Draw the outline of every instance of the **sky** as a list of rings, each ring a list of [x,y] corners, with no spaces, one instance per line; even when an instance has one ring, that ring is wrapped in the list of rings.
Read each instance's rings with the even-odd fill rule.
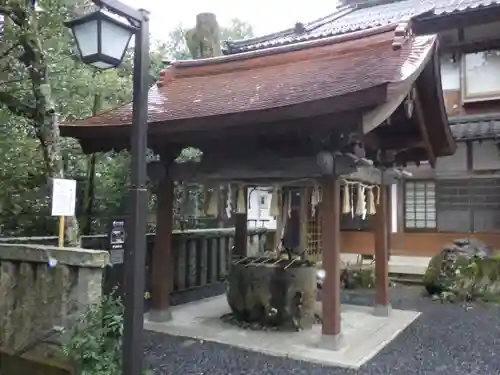
[[[333,12],[336,6],[337,0],[317,0],[297,1],[292,6],[293,0],[253,0],[249,1],[209,0],[188,0],[180,1],[158,0],[121,0],[136,8],[143,8],[151,12],[151,23],[150,28],[153,38],[164,41],[169,31],[181,24],[187,27],[194,27],[196,14],[206,12],[211,12],[216,14],[219,23],[222,27],[233,18],[238,18],[249,23],[252,27],[256,36],[283,30],[294,26],[296,22],[308,22],[325,16]]]

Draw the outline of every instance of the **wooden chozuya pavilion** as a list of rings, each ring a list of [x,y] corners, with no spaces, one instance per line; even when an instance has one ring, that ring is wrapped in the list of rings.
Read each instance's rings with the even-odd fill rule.
[[[303,186],[305,182],[317,181],[322,191],[320,214],[322,233],[322,260],[326,275],[323,287],[322,330],[326,342],[336,343],[340,334],[340,250],[341,183],[348,179],[381,186],[375,221],[376,314],[390,313],[388,282],[388,258],[390,218],[387,190],[396,175],[395,167],[411,162],[427,160],[434,166],[437,157],[453,154],[456,148],[446,119],[435,36],[414,36],[410,24],[397,24],[318,40],[234,55],[198,60],[176,61],[164,70],[158,83],[149,93],[149,148],[160,155],[164,171],[160,185],[156,240],[152,256],[153,274],[152,306],[155,319],[169,319],[171,273],[172,180],[196,180],[200,182],[234,183],[240,186],[265,186],[285,184]],[[61,126],[61,135],[78,138],[85,153],[129,148],[131,105],[126,105],[91,118]],[[173,159],[187,146],[199,148],[203,153],[202,162],[195,164],[174,164]],[[243,255],[246,245],[240,234],[246,230],[246,222],[236,221],[235,251]]]

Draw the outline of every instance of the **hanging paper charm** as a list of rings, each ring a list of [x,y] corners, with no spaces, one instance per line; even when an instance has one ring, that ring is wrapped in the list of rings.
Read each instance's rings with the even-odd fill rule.
[[[208,203],[206,211],[206,215],[209,216],[216,216],[216,218],[219,214],[219,200],[220,190],[219,186],[217,186],[212,189],[208,191]]]
[[[227,190],[226,209],[226,215],[229,220],[232,216],[233,206],[232,198],[233,194],[233,190],[231,186],[232,185],[228,185]]]
[[[357,198],[355,215],[358,216],[363,216],[365,205],[364,190],[364,186],[361,184],[357,184]]]
[[[343,201],[342,214],[348,214],[351,212],[350,195],[349,183],[346,181],[343,186]]]
[[[311,194],[311,216],[313,217],[316,215],[317,205],[320,203],[321,199],[320,191],[318,186],[315,186]]]
[[[367,206],[368,206],[367,211],[368,215],[374,215],[376,214],[375,199],[373,191],[374,187],[372,185],[372,187],[368,189]]]
[[[245,193],[244,195],[245,190],[243,186],[239,186],[237,190],[237,205],[236,210],[237,208],[237,213],[244,213],[246,212]]]
[[[279,207],[279,196],[280,194],[279,187],[275,186],[272,190],[269,214],[271,217],[275,217],[279,216],[280,212]]]

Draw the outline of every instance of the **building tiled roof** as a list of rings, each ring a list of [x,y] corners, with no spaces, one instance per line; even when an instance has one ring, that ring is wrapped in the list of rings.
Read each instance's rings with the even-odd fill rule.
[[[389,92],[408,79],[416,79],[415,75],[434,50],[435,36],[420,36],[408,39],[397,51],[393,47],[395,33],[394,28],[385,27],[377,29],[335,37],[319,42],[309,42],[291,52],[289,47],[281,53],[270,54],[268,50],[244,55],[228,56],[202,60],[180,61],[174,63],[163,72],[159,83],[149,91],[148,123],[160,123],[244,112],[259,111],[342,96],[387,84]],[[80,126],[103,126],[130,125],[132,113],[131,103],[94,117],[61,126],[61,134],[71,136],[71,129]]]
[[[453,136],[458,141],[477,140],[496,139],[500,139],[500,114],[494,114],[496,115],[469,116],[457,118],[450,118],[449,121]]]
[[[423,15],[436,16],[461,12],[480,7],[499,6],[500,0],[402,0],[379,5],[368,6],[364,5],[349,5],[338,8],[333,14],[318,20],[305,24],[297,30],[291,29],[261,37],[238,41],[226,42],[225,54],[231,54],[289,44],[307,40],[312,40],[366,29],[384,25],[408,21],[413,17]]]

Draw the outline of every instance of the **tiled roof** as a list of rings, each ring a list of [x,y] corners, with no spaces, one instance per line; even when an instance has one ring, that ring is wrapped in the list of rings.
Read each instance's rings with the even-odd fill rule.
[[[421,36],[409,39],[399,50],[393,50],[394,29],[386,27],[364,32],[330,38],[326,41],[305,43],[306,46],[291,52],[287,46],[285,53],[271,54],[267,51],[259,51],[251,54],[231,56],[202,60],[178,61],[164,71],[157,85],[149,91],[148,123],[155,123],[264,110],[338,97],[385,84],[391,93],[399,84],[413,77],[433,51],[435,38],[431,36]],[[132,110],[129,104],[88,119],[61,126],[62,135],[72,136],[70,128],[80,126],[127,125],[131,123]]]
[[[227,42],[225,53],[230,54],[253,50],[268,48],[273,46],[282,45],[347,33],[384,25],[407,21],[411,18],[429,13],[429,16],[455,13],[477,8],[498,5],[500,0],[403,0],[380,5],[368,6],[344,6],[339,8],[333,14],[305,25],[299,34],[291,29],[261,37],[246,40]]]
[[[454,138],[458,141],[477,140],[496,139],[500,139],[500,113],[492,116],[490,115],[474,117],[470,116],[459,118],[449,118],[450,126]]]

